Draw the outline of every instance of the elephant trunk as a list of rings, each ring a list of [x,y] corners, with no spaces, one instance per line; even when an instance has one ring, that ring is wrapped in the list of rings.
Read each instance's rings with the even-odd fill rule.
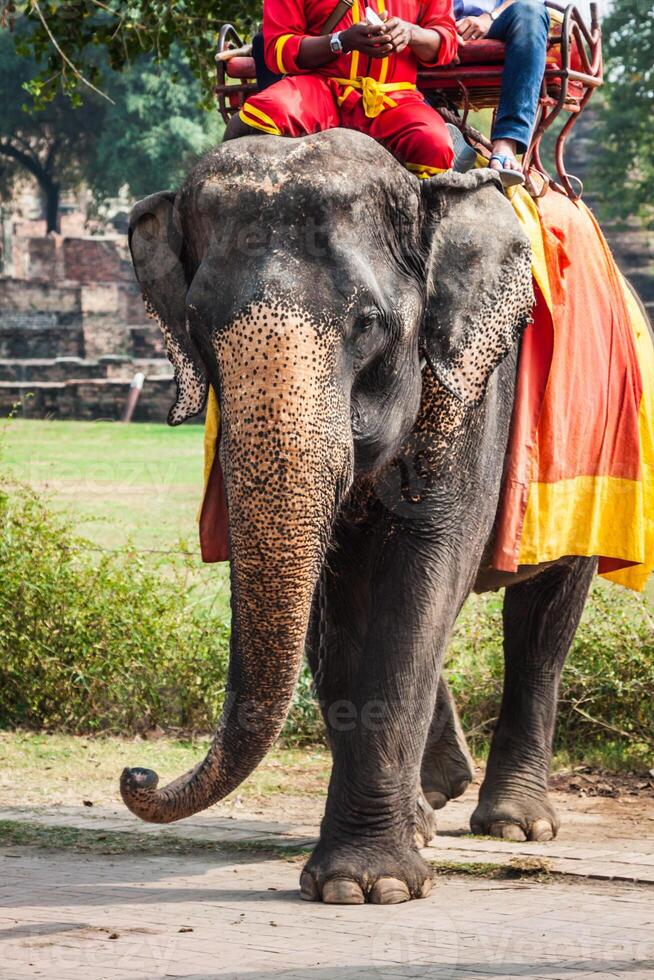
[[[279,734],[288,713],[301,663],[314,593],[338,501],[351,480],[352,448],[346,409],[334,394],[330,412],[325,409],[325,380],[305,360],[292,371],[293,358],[287,359],[285,385],[266,383],[271,360],[268,356],[243,373],[243,343],[220,359],[222,418],[221,454],[227,490],[231,537],[232,633],[227,689],[222,717],[206,757],[195,768],[159,790],[156,774],[146,769],[124,769],[120,792],[129,809],[147,822],[166,823],[187,817],[226,797],[256,768]]]

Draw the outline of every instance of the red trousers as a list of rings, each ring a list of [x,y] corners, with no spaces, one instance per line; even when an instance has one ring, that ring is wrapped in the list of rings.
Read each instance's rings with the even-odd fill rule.
[[[339,127],[360,131],[379,141],[402,163],[419,177],[427,177],[451,168],[453,161],[453,148],[447,128],[441,116],[425,102],[414,86],[402,82],[362,91],[361,81],[348,84],[318,74],[288,76],[247,100],[240,114],[242,121],[252,127],[270,134],[297,137]]]

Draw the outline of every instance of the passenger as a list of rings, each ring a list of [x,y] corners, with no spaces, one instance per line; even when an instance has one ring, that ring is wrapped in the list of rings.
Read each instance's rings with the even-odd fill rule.
[[[391,0],[388,11],[383,0],[370,0],[378,19],[376,25],[366,21],[365,0],[338,4],[343,13],[330,34],[323,31],[335,8],[334,0],[265,0],[263,34],[267,68],[285,75],[282,80],[249,98],[238,116],[230,120],[225,139],[257,132],[288,136],[300,136],[341,126],[361,131],[378,140],[418,177],[427,177],[450,169],[455,161],[451,136],[441,116],[426,103],[416,87],[418,65],[437,65],[451,63],[458,45],[450,0]]]
[[[540,90],[545,68],[549,20],[549,15],[542,0],[454,0],[454,11],[460,43],[486,38],[505,42],[506,49],[499,105],[491,134],[492,144],[491,168],[504,171],[504,182],[524,183],[516,155],[525,152],[530,140],[537,112]]]
[[[263,91],[271,85],[280,80],[283,76],[276,72],[271,71],[266,64],[265,59],[264,41],[262,32],[258,32],[253,36],[252,43],[252,56],[255,63],[257,87],[260,92]]]

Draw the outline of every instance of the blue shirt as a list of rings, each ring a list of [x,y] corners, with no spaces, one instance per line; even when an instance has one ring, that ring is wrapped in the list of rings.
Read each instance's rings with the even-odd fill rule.
[[[454,19],[458,21],[464,17],[469,16],[478,16],[486,12],[490,13],[499,6],[502,0],[453,0],[453,5]]]

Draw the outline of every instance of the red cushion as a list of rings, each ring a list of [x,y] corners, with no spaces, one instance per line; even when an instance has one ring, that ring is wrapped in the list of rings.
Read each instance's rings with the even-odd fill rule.
[[[237,56],[226,62],[226,73],[228,77],[238,79],[254,79],[256,76],[255,63],[253,57],[247,57]]]
[[[498,41],[483,39],[478,41],[473,41],[459,48],[459,64],[422,69],[419,73],[418,86],[421,91],[441,90],[449,92],[454,101],[464,103],[460,82],[465,84],[471,106],[479,108],[494,107],[498,104],[504,58],[504,44]],[[556,26],[549,43],[547,55],[547,68],[551,71],[561,68],[560,28],[557,36]],[[584,70],[577,43],[573,40],[571,48],[571,68],[579,70]],[[570,101],[579,100],[584,94],[584,85],[580,82],[569,82]],[[547,82],[548,94],[556,96],[561,87],[561,77],[548,77]]]
[[[458,56],[460,65],[471,66],[483,66],[503,64],[505,56],[505,46],[503,42],[486,39],[468,42],[465,46],[459,47]],[[560,35],[553,34],[550,38],[547,54],[547,65],[561,68],[561,56]],[[571,67],[576,70],[583,70],[580,56],[576,41],[573,39],[571,47]],[[444,71],[456,72],[457,64],[447,65],[430,70],[440,73]],[[424,69],[422,73],[429,73],[430,69]]]
[[[459,60],[461,64],[495,64],[504,62],[505,48],[504,43],[496,40],[484,39],[469,42],[464,46],[460,46],[458,52]]]
[[[480,107],[497,104],[498,92],[501,81],[501,67],[504,61],[505,47],[502,42],[486,39],[471,42],[459,48],[459,64],[419,70],[419,88],[424,91],[438,89],[450,91],[459,90],[459,80],[465,72],[465,84],[469,90],[471,103]],[[253,80],[256,76],[254,58],[237,56],[226,62],[226,77],[241,80]],[[560,38],[556,33],[555,24],[547,55],[548,68],[559,68],[561,64]],[[571,53],[571,68],[579,70],[583,68],[577,45],[573,41]],[[570,83],[572,97],[579,98],[583,93],[583,86],[579,83]],[[548,79],[548,89],[560,90],[560,79]]]

